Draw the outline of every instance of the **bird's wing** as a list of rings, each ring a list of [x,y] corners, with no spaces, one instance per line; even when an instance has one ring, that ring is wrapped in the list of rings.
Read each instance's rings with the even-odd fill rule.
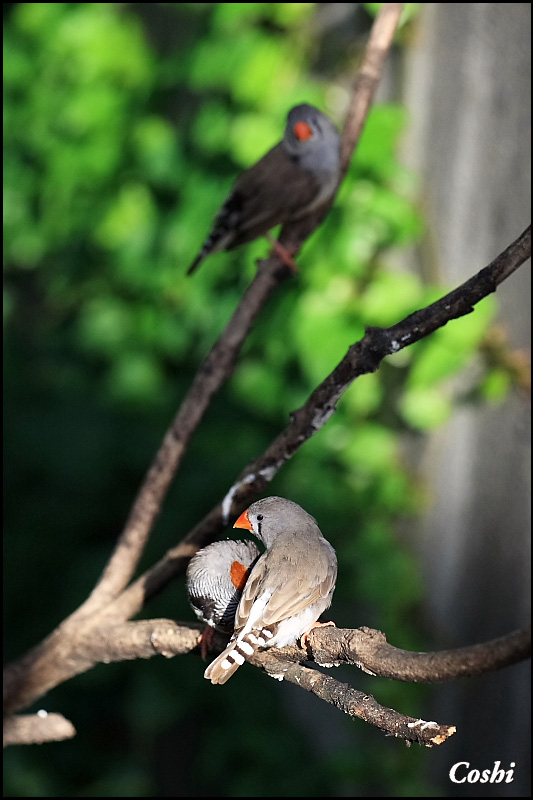
[[[328,564],[325,559],[318,569],[309,569],[298,575],[290,575],[291,567],[277,568],[269,562],[268,553],[265,553],[254,566],[246,583],[235,618],[235,630],[239,630],[245,627],[256,601],[261,609],[261,620],[264,625],[275,623],[297,614],[320,599],[328,596],[333,590],[336,578],[336,564]]]
[[[252,240],[279,224],[303,213],[307,207],[313,203],[320,189],[318,182],[312,175],[294,162],[280,144],[271,150],[258,162],[239,176],[225,205],[234,209],[235,234],[227,248],[230,249]],[[241,207],[243,211],[239,214]]]

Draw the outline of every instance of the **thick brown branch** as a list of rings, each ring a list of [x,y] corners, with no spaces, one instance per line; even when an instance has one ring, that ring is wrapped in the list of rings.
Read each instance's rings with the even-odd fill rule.
[[[61,625],[46,639],[19,659],[4,667],[3,684],[4,695],[3,714],[8,715],[28,706],[59,684],[90,669],[97,664],[140,658],[148,658],[158,654],[170,656],[187,653],[197,646],[203,627],[197,623],[177,623],[171,620],[159,619],[113,624],[102,614],[80,623],[77,629],[69,628],[66,633]]]
[[[3,672],[3,714],[8,715],[25,708],[44,695],[51,689],[70,678],[91,668],[94,664],[79,653],[79,645],[89,627],[80,624],[77,630],[70,630],[65,634],[62,625],[53,631],[48,637],[17,660],[7,664]]]
[[[96,660],[101,661],[103,654],[108,661],[116,661],[131,660],[139,658],[147,659],[159,654],[168,658],[189,653],[198,646],[204,626],[199,623],[180,623],[167,619],[154,619],[122,623],[117,625],[106,625],[95,631],[88,645]]]
[[[298,645],[259,651],[251,661],[256,666],[264,668],[269,674],[284,675],[291,664],[312,661],[323,667],[338,666],[343,663],[356,665],[368,674],[411,683],[425,683],[429,684],[486,674],[522,661],[531,656],[531,628],[529,627],[483,643],[444,651],[427,652],[413,652],[397,648],[387,643],[385,635],[380,631],[364,626],[357,629],[340,629],[328,626],[313,629],[310,634],[305,651]],[[220,652],[227,645],[227,637],[217,636],[214,640],[214,654]]]
[[[370,674],[408,682],[434,683],[485,674],[519,662],[531,657],[531,629],[518,630],[504,636],[480,644],[443,651],[429,652],[413,652],[400,649],[388,644],[384,633],[365,627],[353,630],[347,630],[331,628],[319,628],[312,631],[309,640],[309,654],[318,664],[345,663],[355,664]]]

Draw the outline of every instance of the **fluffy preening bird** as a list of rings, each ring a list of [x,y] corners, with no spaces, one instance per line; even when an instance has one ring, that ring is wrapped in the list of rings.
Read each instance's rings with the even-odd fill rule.
[[[193,273],[208,255],[224,250],[230,250],[264,235],[279,224],[295,220],[318,208],[331,198],[337,187],[340,177],[340,136],[333,122],[317,108],[308,104],[301,104],[290,109],[283,139],[257,162],[238,177],[230,194],[216,216],[212,229],[187,274]]]
[[[234,631],[228,646],[206,669],[205,677],[215,684],[225,683],[245,660],[262,647],[283,647],[305,637],[316,624],[319,616],[330,606],[337,575],[337,561],[334,549],[323,536],[314,518],[296,503],[280,497],[268,497],[254,503],[239,517],[234,526],[250,531],[265,545],[265,552],[253,562],[243,588],[234,618]],[[212,583],[204,582],[203,596],[212,597],[221,591],[216,576]],[[214,565],[215,572],[225,572],[219,563]],[[226,567],[225,586],[227,595],[228,580]],[[211,555],[216,558],[216,550]]]
[[[251,541],[224,540],[215,542],[198,551],[192,558],[188,565],[186,578],[189,601],[197,617],[208,626],[201,636],[201,655],[205,658],[215,630],[228,634],[233,633],[235,613],[250,570],[261,554],[257,546]]]

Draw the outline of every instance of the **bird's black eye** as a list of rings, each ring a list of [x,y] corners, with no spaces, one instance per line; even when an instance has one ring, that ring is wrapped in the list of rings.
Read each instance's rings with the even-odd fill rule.
[[[258,514],[256,518],[258,521],[262,521],[263,520],[263,516],[262,514]]]

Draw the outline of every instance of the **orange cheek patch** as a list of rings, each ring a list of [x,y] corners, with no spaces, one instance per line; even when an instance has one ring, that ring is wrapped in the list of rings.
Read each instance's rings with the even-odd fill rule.
[[[249,571],[244,565],[237,561],[234,561],[231,566],[230,573],[231,580],[233,584],[237,589],[242,591],[247,579]]]

